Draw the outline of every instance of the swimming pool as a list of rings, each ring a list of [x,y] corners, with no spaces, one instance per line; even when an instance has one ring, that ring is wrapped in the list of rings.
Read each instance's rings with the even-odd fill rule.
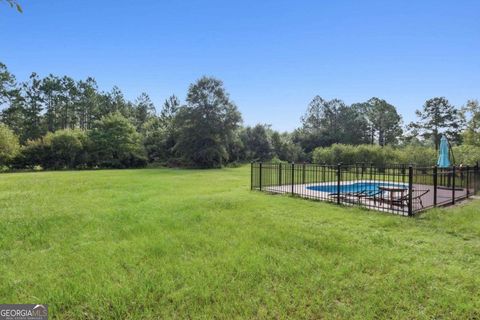
[[[373,182],[354,182],[356,183],[344,184],[340,184],[340,193],[346,193],[366,191],[367,194],[373,194],[378,192],[380,186],[384,187],[388,187],[409,188],[406,184],[393,183]],[[333,184],[330,184],[309,186],[306,188],[310,190],[331,193],[337,193],[337,186],[334,182]]]

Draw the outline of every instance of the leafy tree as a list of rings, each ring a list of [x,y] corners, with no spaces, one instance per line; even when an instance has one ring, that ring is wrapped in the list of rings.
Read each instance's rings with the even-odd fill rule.
[[[104,96],[105,99],[101,105],[102,106],[101,115],[104,116],[109,114],[118,112],[126,118],[133,118],[133,104],[127,101],[124,96],[121,90],[116,86],[114,86],[111,91]]]
[[[50,156],[50,152],[46,145],[45,145],[43,141],[43,137],[35,140],[27,140],[21,148],[20,154],[15,158],[13,166],[18,169],[26,168],[33,169],[38,166],[45,168],[45,162],[49,161]]]
[[[438,97],[427,100],[425,103],[422,110],[417,110],[416,114],[419,118],[418,122],[411,123],[410,127],[415,130],[425,139],[432,139],[436,150],[438,150],[441,135],[444,134],[452,141],[457,142],[460,140],[460,130],[462,126],[462,120],[458,111],[445,97]]]
[[[22,136],[25,128],[25,121],[23,105],[21,99],[15,99],[11,101],[8,107],[1,111],[0,118],[1,118],[1,122],[10,128],[12,128],[14,133],[18,136]]]
[[[247,127],[242,131],[241,137],[243,144],[245,148],[246,159],[256,161],[264,161],[271,160],[275,155],[270,136],[270,126],[268,125],[257,124],[256,126],[252,127]]]
[[[143,144],[145,148],[149,162],[166,162],[171,156],[171,147],[168,147],[168,135],[167,131],[158,117],[152,117],[142,126],[141,130],[143,138]]]
[[[61,108],[62,100],[62,94],[64,90],[61,79],[58,77],[53,75],[49,75],[43,79],[40,89],[44,96],[46,115],[45,114],[48,131],[54,132],[56,130],[61,129],[60,120]]]
[[[142,144],[141,137],[129,120],[123,116],[118,111],[102,118],[101,120],[96,122],[93,129],[89,133],[89,137],[91,141],[91,146],[90,150],[92,163],[101,167],[123,168],[130,167],[136,167],[145,165],[147,160],[144,148]]]
[[[329,101],[325,100],[319,96],[316,96],[309,105],[305,114],[302,118],[302,127],[294,133],[295,141],[299,142],[305,151],[309,153],[315,148],[319,146],[328,146],[336,143],[357,144],[364,143],[368,140],[367,133],[368,125],[359,108],[356,106],[349,107],[342,101],[338,99],[334,99]]]
[[[306,157],[302,150],[300,146],[294,143],[292,139],[292,135],[286,132],[282,133],[275,131],[271,132],[271,139],[272,145],[274,152],[279,159],[285,161],[293,162],[298,161],[305,161]]]
[[[24,142],[28,140],[34,140],[39,138],[46,133],[46,129],[42,120],[42,116],[44,99],[41,89],[41,81],[36,73],[32,73],[29,79],[29,82],[23,83],[22,88],[22,99],[23,125],[21,136],[21,141]]]
[[[229,156],[229,161],[232,162],[237,162],[237,163],[241,161],[246,160],[245,150],[245,146],[242,140],[241,133],[242,135],[242,129],[240,128],[236,130],[235,130],[234,134],[230,137],[227,148],[227,152]]]
[[[13,131],[9,129],[6,125],[0,124],[0,166],[9,165],[12,159],[14,159],[20,150],[20,146],[19,143],[18,138]]]
[[[193,166],[206,168],[219,167],[229,160],[228,150],[228,146],[241,120],[240,114],[223,87],[222,81],[214,78],[203,77],[189,87],[187,98],[187,105],[180,108],[175,119],[175,124],[177,128],[175,150],[183,159],[188,164]]]
[[[478,100],[469,100],[464,108],[462,108],[462,115],[464,120],[468,120],[465,131],[463,134],[464,143],[466,144],[480,146],[480,105]]]
[[[15,76],[9,72],[5,64],[0,62],[0,108],[5,108],[1,111],[0,118],[1,122],[5,124],[9,127],[13,129],[15,134],[17,135],[21,134],[23,127],[23,115],[20,103],[20,96],[16,81]]]
[[[360,108],[365,110],[365,114],[370,125],[372,144],[374,143],[374,139],[376,138],[380,146],[384,146],[388,144],[397,144],[398,138],[402,135],[401,118],[397,112],[395,107],[384,100],[374,97],[367,101],[366,105],[362,105]]]
[[[161,120],[163,126],[166,127],[170,127],[173,125],[173,121],[180,107],[180,100],[174,94],[167,99],[165,101],[162,109],[160,113],[160,122]]]
[[[79,81],[77,84],[78,95],[78,99],[76,102],[76,108],[78,123],[78,127],[83,130],[87,130],[92,128],[94,122],[100,119],[102,115],[101,115],[100,111],[101,109],[100,105],[102,101],[102,96],[98,93],[98,89],[97,84],[94,78],[89,77],[84,81]]]
[[[148,156],[150,162],[156,161],[167,162],[176,162],[173,150],[175,143],[175,126],[174,121],[181,103],[178,98],[173,95],[165,101],[159,117],[154,117],[150,119],[140,128],[144,138],[144,143]]]
[[[155,115],[155,107],[148,94],[142,93],[136,100],[134,106],[134,111],[133,109],[134,114],[135,124],[138,130],[142,129],[141,128],[147,121],[149,119]]]
[[[87,159],[86,159],[87,137],[85,132],[78,130],[65,129],[63,130],[59,130],[54,133],[50,132],[44,137],[43,142],[48,155],[42,162],[42,166],[45,168],[60,169],[68,168],[72,169],[86,164]]]
[[[5,64],[0,62],[0,108],[4,104],[11,101],[11,99],[15,97],[18,92],[18,88],[17,88],[15,76],[9,72]]]

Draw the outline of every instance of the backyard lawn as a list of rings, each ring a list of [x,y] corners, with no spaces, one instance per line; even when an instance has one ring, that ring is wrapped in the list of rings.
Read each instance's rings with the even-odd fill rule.
[[[431,210],[415,218],[409,218],[283,196],[250,191],[250,167],[216,170],[183,170],[161,169],[20,173],[0,174],[0,303],[48,303],[52,317],[65,319],[186,318],[335,318],[480,319],[480,200],[452,208]]]

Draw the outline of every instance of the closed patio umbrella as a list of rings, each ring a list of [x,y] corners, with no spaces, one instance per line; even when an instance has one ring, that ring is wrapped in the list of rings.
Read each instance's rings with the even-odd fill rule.
[[[447,168],[451,166],[451,164],[449,156],[449,145],[447,140],[445,136],[442,136],[440,143],[439,152],[439,157],[437,162],[437,166],[440,168]]]

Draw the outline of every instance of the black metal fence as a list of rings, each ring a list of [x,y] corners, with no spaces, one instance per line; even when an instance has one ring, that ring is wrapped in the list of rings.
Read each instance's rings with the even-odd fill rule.
[[[411,216],[421,211],[432,207],[449,205],[475,194],[480,188],[480,173],[478,163],[474,166],[454,166],[450,168],[426,167],[399,164],[378,166],[364,164],[346,165],[341,164],[335,165],[309,164],[265,163],[251,163],[251,189],[274,193],[289,194],[306,198],[333,202],[338,204],[355,205],[382,211]]]

